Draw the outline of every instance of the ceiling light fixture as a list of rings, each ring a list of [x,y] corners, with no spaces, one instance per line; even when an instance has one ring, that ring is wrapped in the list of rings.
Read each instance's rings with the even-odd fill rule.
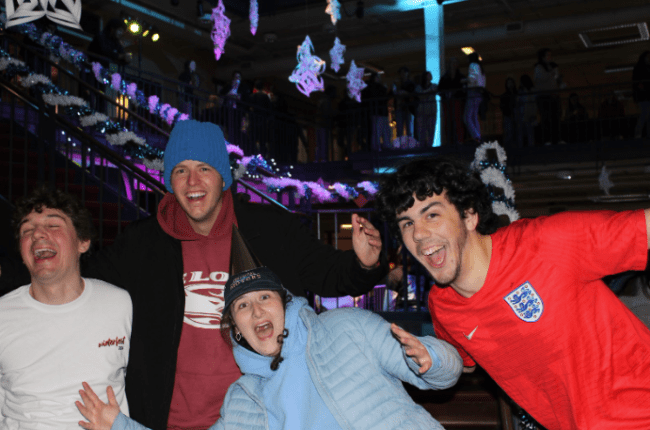
[[[130,21],[127,25],[127,27],[130,33],[134,35],[140,35],[142,31],[142,26],[136,19]]]
[[[618,45],[650,40],[650,33],[646,22],[627,24],[603,28],[585,31],[578,34],[586,48],[592,48]],[[629,37],[616,37],[616,32],[620,30],[628,28],[634,28],[638,31],[638,35],[634,35]],[[605,33],[608,32],[614,32],[614,35],[608,40],[601,37],[601,41],[592,42],[592,36],[589,34],[600,33]]]

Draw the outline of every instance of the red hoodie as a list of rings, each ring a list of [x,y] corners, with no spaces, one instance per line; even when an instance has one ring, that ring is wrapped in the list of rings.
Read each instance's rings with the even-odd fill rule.
[[[223,341],[219,331],[224,302],[223,290],[228,277],[232,230],[232,224],[236,224],[231,191],[223,192],[221,211],[209,235],[204,236],[195,232],[190,225],[186,215],[173,194],[167,194],[160,203],[157,217],[160,225],[167,234],[182,241],[185,300],[185,311],[177,362],[174,390],[168,420],[168,429],[206,429],[216,422],[228,387],[241,375],[233,357],[231,348]]]

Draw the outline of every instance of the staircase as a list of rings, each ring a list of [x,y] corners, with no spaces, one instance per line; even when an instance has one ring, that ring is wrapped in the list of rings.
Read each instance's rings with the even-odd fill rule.
[[[20,92],[12,83],[0,80],[2,98],[0,113],[0,193],[10,204],[27,194],[36,187],[43,184],[63,190],[77,196],[91,212],[98,236],[97,246],[102,247],[111,243],[119,232],[131,221],[146,216],[152,212],[164,192],[164,187],[129,161],[109,149],[94,137],[51,108]],[[11,245],[2,244],[5,249],[12,249]]]

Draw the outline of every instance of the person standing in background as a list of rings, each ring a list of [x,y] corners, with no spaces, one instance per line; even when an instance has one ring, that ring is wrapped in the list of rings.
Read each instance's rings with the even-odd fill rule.
[[[481,132],[479,118],[479,108],[483,99],[483,91],[486,85],[486,79],[483,67],[478,53],[474,52],[468,56],[469,60],[469,71],[467,81],[467,98],[464,116],[464,121],[471,138],[474,143],[480,143],[481,139]]]
[[[633,73],[633,93],[634,101],[639,105],[639,115],[635,129],[635,138],[641,138],[644,126],[646,130],[645,137],[650,138],[650,51],[644,51],[640,56],[637,63],[634,68]]]
[[[462,118],[464,109],[465,97],[463,90],[463,83],[466,77],[459,71],[458,61],[455,57],[451,57],[447,61],[446,71],[441,78],[438,85],[438,91],[441,97],[442,117],[443,126],[441,130],[444,136],[442,143],[448,145],[459,144],[464,141],[465,131]]]
[[[437,99],[436,97],[438,86],[432,83],[432,76],[429,71],[425,71],[422,76],[421,84],[417,86],[415,91],[419,98],[416,113],[417,138],[422,148],[427,148],[432,146],[435,134],[437,118]]]
[[[559,132],[561,113],[561,107],[557,90],[560,89],[560,84],[562,80],[559,70],[558,65],[552,61],[552,55],[550,49],[545,48],[538,50],[538,61],[534,69],[534,82],[536,91],[543,92],[537,95],[537,104],[541,119],[541,130],[542,140],[545,145],[556,144],[559,142]]]

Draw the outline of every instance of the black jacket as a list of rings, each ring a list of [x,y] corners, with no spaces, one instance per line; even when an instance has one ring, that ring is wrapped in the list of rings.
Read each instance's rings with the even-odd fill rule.
[[[132,297],[134,314],[129,364],[127,370],[126,391],[131,417],[148,427],[157,430],[165,430],[172,396],[177,355],[183,321],[185,300],[182,278],[183,270],[181,242],[164,233],[155,216],[144,220],[133,222],[116,240],[114,245],[96,254],[89,262],[83,276],[101,279],[128,290]],[[316,240],[296,216],[271,206],[235,202],[235,212],[240,232],[261,262],[277,273],[286,288],[294,294],[303,296],[305,289],[324,296],[359,295],[370,290],[386,274],[383,267],[367,271],[359,266],[353,251],[339,251]]]
[[[638,64],[634,67],[632,80],[634,81],[633,86],[633,97],[634,101],[638,103],[650,100],[650,66],[643,64]]]

